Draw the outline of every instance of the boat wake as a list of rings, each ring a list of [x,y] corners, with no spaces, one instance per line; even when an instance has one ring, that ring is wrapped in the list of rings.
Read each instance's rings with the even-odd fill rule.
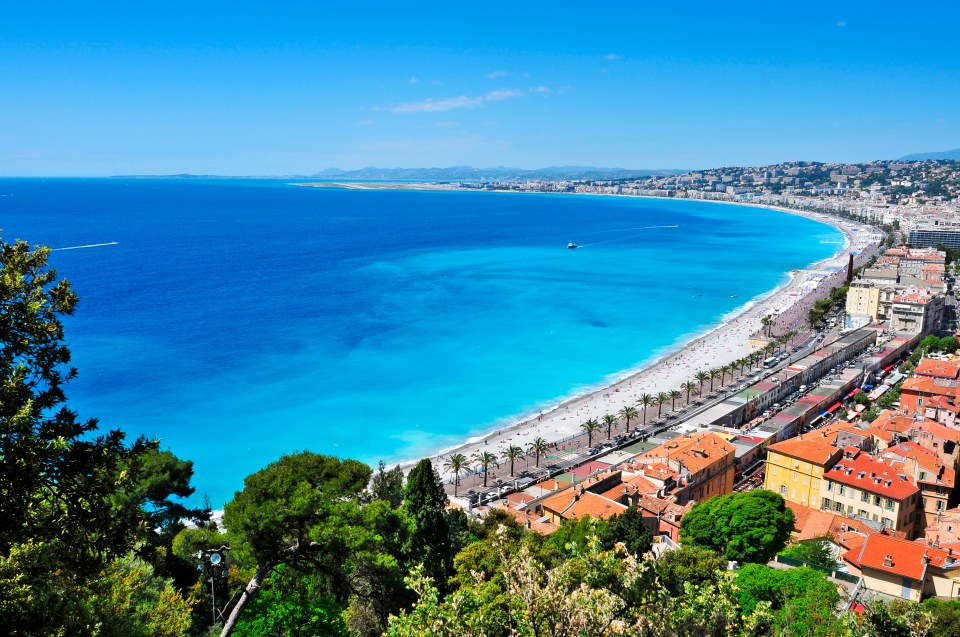
[[[120,244],[117,242],[109,242],[107,243],[91,244],[85,245],[75,246],[56,248],[52,248],[51,251],[61,251],[81,249],[100,247],[116,245]]]

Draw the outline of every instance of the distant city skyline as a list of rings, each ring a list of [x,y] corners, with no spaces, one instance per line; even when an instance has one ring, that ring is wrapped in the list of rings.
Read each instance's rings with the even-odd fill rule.
[[[316,173],[327,168],[505,166],[529,169],[566,165],[652,169],[693,169],[790,161],[858,162],[960,147],[960,60],[953,47],[960,9],[950,4],[922,2],[884,12],[876,3],[731,4],[699,3],[592,7],[570,3],[490,3],[468,10],[437,3],[375,3],[282,5],[270,12],[253,3],[182,5],[81,5],[53,2],[31,7],[23,3],[0,10],[0,75],[5,89],[0,93],[0,176],[99,176],[125,174],[283,175]]]

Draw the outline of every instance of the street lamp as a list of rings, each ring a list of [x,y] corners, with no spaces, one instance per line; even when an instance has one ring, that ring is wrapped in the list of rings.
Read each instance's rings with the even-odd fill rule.
[[[226,545],[213,549],[200,549],[195,556],[200,563],[198,568],[204,575],[204,581],[209,582],[211,587],[211,600],[213,625],[217,624],[218,616],[223,616],[218,608],[216,600],[216,588],[224,584],[228,577],[228,571],[224,559],[224,553],[231,549]]]

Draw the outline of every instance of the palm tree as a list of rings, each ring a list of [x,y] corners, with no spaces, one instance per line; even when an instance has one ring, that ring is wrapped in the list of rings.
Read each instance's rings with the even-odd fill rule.
[[[474,455],[474,459],[483,467],[484,479],[483,487],[487,487],[488,467],[496,462],[496,455],[489,451],[482,451],[484,452],[479,452]]]
[[[669,394],[671,401],[671,411],[675,410],[675,400],[682,397],[682,391],[674,389],[676,390],[670,390]]]
[[[626,420],[626,432],[630,432],[630,423],[631,419],[635,418],[639,413],[635,407],[631,406],[625,406],[620,410],[619,415]]]
[[[502,453],[503,457],[510,462],[510,476],[514,476],[514,464],[516,459],[523,455],[523,449],[516,445],[510,444]]]
[[[536,467],[539,468],[539,458],[541,454],[546,452],[548,445],[547,441],[541,437],[537,437],[528,444],[528,450],[534,452],[535,454]]]
[[[592,435],[595,431],[599,430],[601,426],[599,422],[591,418],[584,422],[581,427],[588,435],[588,447],[592,447]]]
[[[461,452],[448,457],[443,466],[447,470],[454,474],[455,494],[457,498],[461,472],[462,473],[468,466],[468,460]]]
[[[725,375],[730,372],[732,377],[731,369],[731,365],[724,365],[719,368],[721,373],[721,386],[725,384]]]
[[[655,401],[658,407],[658,419],[662,414],[662,407],[666,402],[670,400],[670,396],[665,392],[660,392],[655,396]]]
[[[602,416],[603,423],[607,428],[608,440],[612,438],[612,427],[616,424],[617,420],[616,416],[608,413]]]
[[[745,371],[748,366],[752,365],[752,362],[749,356],[742,358],[738,361],[738,365],[740,369],[740,373],[741,377],[745,374]]]
[[[705,371],[701,370],[696,373],[694,378],[698,381],[699,385],[699,391],[698,393],[702,394],[703,386],[706,380],[710,379],[710,374]]]
[[[643,423],[645,427],[645,423],[647,408],[654,402],[654,397],[647,393],[643,393],[640,397],[638,402],[643,406]]]
[[[719,377],[721,372],[720,372],[719,368],[714,368],[708,371],[710,382],[710,391],[713,392],[713,381]]]
[[[681,387],[682,390],[686,392],[686,401],[688,405],[690,402],[690,396],[693,391],[697,389],[697,384],[692,381],[686,381]]]

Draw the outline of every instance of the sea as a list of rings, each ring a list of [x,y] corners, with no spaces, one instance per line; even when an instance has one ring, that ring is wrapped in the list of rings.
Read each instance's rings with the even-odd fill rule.
[[[709,330],[787,281],[790,272],[836,254],[845,240],[837,229],[815,221],[759,208],[694,201],[605,196],[303,187],[288,179],[0,179],[0,224],[5,242],[19,238],[54,249],[49,260],[81,297],[76,313],[63,321],[79,377],[68,386],[69,406],[85,418],[98,417],[102,427],[160,439],[162,447],[194,463],[195,505],[205,497],[217,509],[230,500],[248,475],[284,455],[303,450],[359,459],[373,465],[436,455],[449,446],[518,422],[521,418],[616,379]]]

